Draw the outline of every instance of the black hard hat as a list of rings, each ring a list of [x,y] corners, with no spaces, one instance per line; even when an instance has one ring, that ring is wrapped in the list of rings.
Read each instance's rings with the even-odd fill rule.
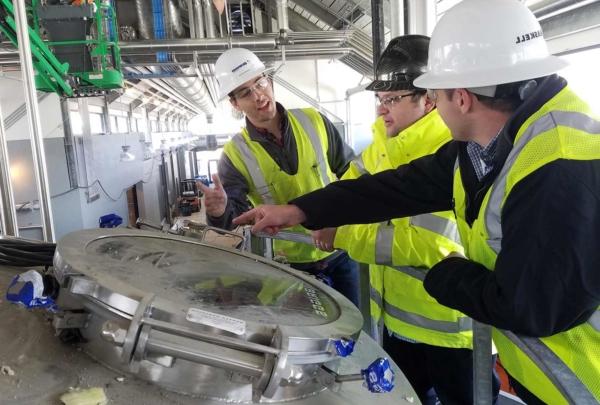
[[[376,68],[376,79],[365,89],[373,91],[384,91],[407,90],[416,89],[413,85],[413,80],[425,73],[427,68],[428,50],[430,37],[422,35],[407,35],[398,37],[391,40],[379,59]]]

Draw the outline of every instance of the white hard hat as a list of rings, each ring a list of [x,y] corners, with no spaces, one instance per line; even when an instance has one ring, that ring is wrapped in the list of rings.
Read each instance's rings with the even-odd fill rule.
[[[219,85],[219,101],[227,98],[229,93],[244,83],[271,70],[270,68],[266,68],[262,61],[252,52],[243,48],[232,48],[220,55],[215,64],[215,75]]]
[[[517,0],[464,0],[447,11],[437,24],[432,34],[429,48],[428,71],[414,81],[415,86],[423,88],[440,89],[483,87],[522,81],[553,74],[568,64],[557,57],[550,55],[539,23],[531,11],[522,3]]]

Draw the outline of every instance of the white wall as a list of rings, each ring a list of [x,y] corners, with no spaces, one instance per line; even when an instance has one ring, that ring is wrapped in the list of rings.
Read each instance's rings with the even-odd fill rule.
[[[593,110],[600,115],[600,77],[598,74],[598,67],[600,67],[600,49],[597,48],[573,54],[567,55],[561,57],[569,62],[570,66],[558,73],[566,78],[571,88],[581,97],[588,102]]]

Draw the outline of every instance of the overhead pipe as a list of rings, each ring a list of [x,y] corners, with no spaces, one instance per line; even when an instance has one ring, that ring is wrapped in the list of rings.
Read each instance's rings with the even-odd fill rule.
[[[190,38],[196,38],[196,18],[195,14],[194,0],[186,0],[185,4],[188,17],[188,23],[190,34]]]
[[[407,34],[411,34],[430,35],[435,21],[435,5],[434,0],[407,0],[408,16],[408,27]]]
[[[390,0],[391,12],[390,20],[391,30],[391,38],[393,38],[404,35],[405,31],[404,22],[404,0]]]
[[[195,22],[194,30],[194,34],[193,38],[205,38],[205,30],[204,13],[202,5],[202,0],[192,0],[193,4],[194,24]]]
[[[167,15],[168,27],[167,32],[171,34],[177,38],[181,38],[185,35],[185,31],[183,26],[181,17],[180,8],[175,4],[174,0],[167,0]]]
[[[249,37],[219,38],[208,38],[200,40],[172,40],[123,42],[119,44],[123,54],[137,54],[131,51],[144,51],[143,54],[147,54],[149,50],[153,52],[159,51],[168,51],[177,52],[186,51],[190,52],[194,51],[215,50],[223,50],[227,49],[231,46],[235,47],[254,48],[260,47],[276,49],[277,45],[277,41],[275,36],[267,37]]]
[[[216,33],[216,29],[212,1],[210,0],[199,0],[202,2],[203,12],[205,20],[206,38],[215,38],[217,37]]]
[[[569,12],[588,5],[598,2],[598,0],[554,0],[551,2],[542,2],[541,4],[533,5],[530,8],[540,22],[547,19]]]
[[[54,242],[55,237],[51,204],[51,200],[43,140],[43,135],[40,118],[39,107],[37,103],[37,94],[35,84],[26,10],[24,0],[17,0],[13,2],[14,7],[20,58],[28,115],[29,127],[31,131],[31,146],[35,177],[36,184],[39,196],[40,215],[42,224],[43,240],[46,242]]]
[[[151,3],[146,0],[135,0],[135,7],[138,23],[138,33],[140,37],[144,39],[149,40],[153,38],[153,27],[148,23],[152,21],[148,16],[151,15]]]
[[[286,32],[289,31],[288,8],[288,0],[276,0],[277,20],[280,32],[282,31]]]

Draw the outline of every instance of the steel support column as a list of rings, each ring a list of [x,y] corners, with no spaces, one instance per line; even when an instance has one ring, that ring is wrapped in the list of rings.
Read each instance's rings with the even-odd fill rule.
[[[385,46],[384,23],[383,4],[383,0],[371,0],[372,33],[373,49],[373,66],[374,69]]]
[[[29,127],[31,131],[31,144],[36,186],[38,190],[41,222],[43,227],[43,239],[47,242],[53,242],[55,237],[51,204],[51,199],[43,141],[43,137],[37,101],[37,95],[34,78],[34,74],[28,29],[25,1],[23,0],[14,1],[17,35],[19,46],[19,53],[25,91],[25,97],[28,114]]]

